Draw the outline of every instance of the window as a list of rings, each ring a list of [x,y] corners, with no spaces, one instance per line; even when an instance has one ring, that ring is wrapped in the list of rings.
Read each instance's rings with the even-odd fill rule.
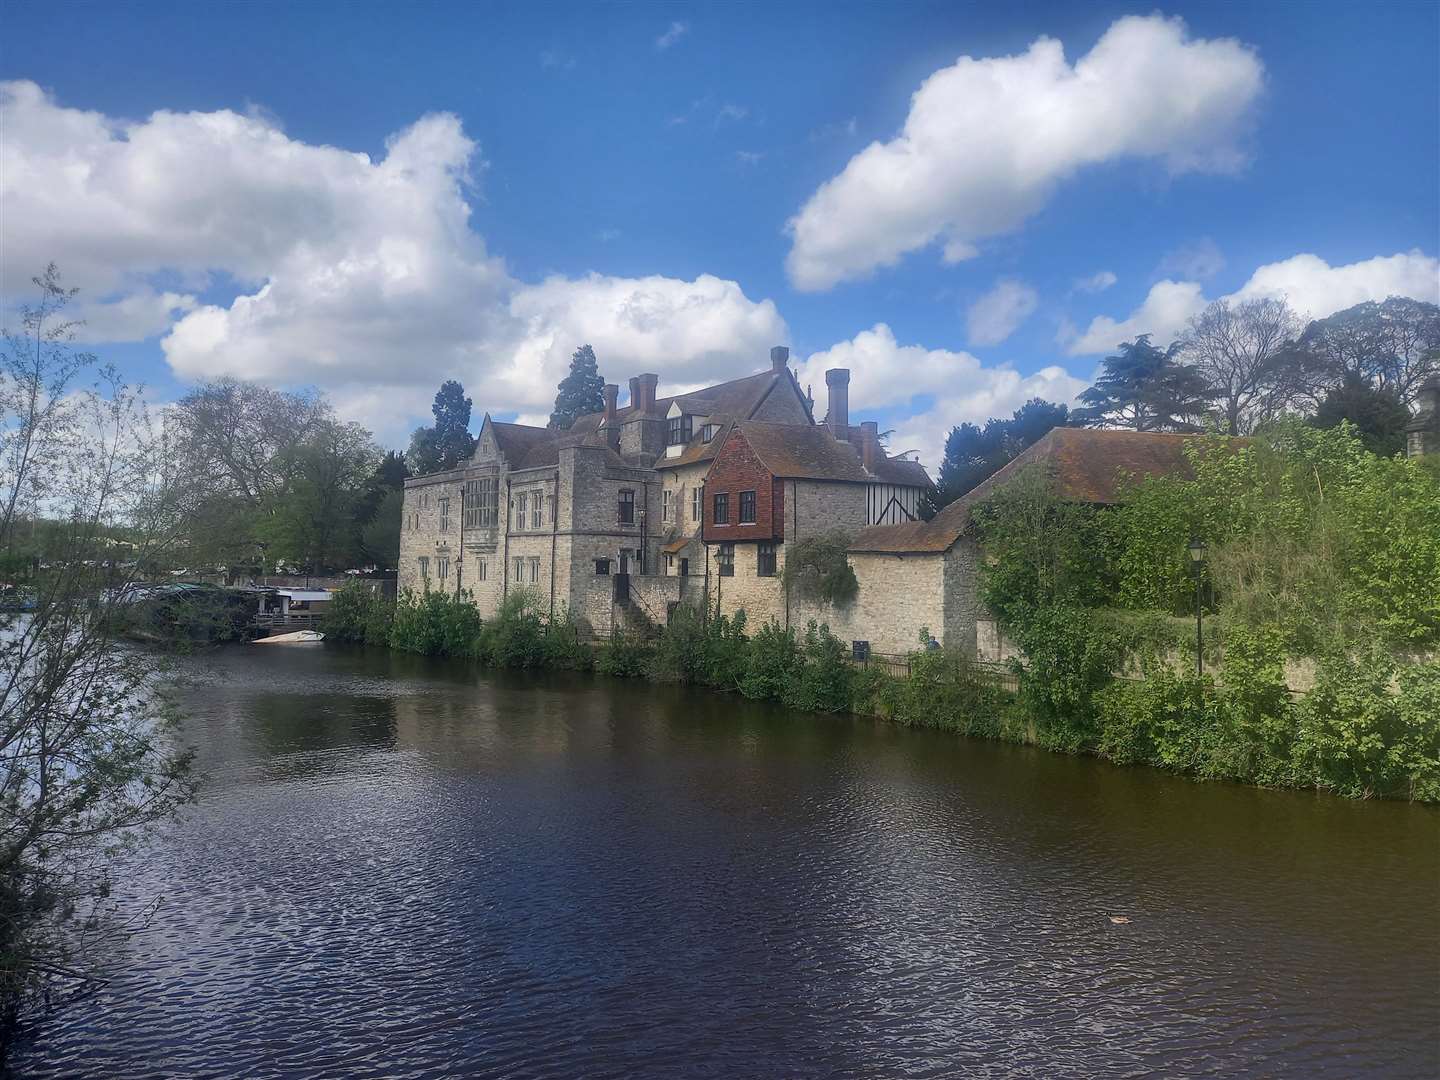
[[[428,509],[430,504],[430,495],[427,493],[422,493],[420,499],[420,505],[421,509]]]
[[[552,526],[556,523],[555,508],[555,494],[548,494],[546,497],[546,506],[547,516]]]
[[[451,499],[447,498],[439,498],[439,531],[448,533],[450,520],[449,516]]]
[[[429,578],[429,558],[425,556],[421,556],[417,559],[419,567],[419,571],[421,579],[428,582]]]
[[[518,583],[523,581],[524,567],[524,559],[520,557],[513,558],[513,578]]]
[[[734,543],[725,543],[719,545],[717,556],[718,565],[718,573],[720,577],[734,576]]]
[[[682,557],[679,562],[679,576],[684,577],[688,577],[689,573],[689,559],[685,557]]]
[[[728,514],[729,510],[728,493],[719,493],[713,496],[713,516],[712,521],[714,525],[728,525],[729,521]]]
[[[518,495],[516,502],[515,525],[515,530],[524,530],[528,504],[528,494],[523,492]]]
[[[533,494],[531,516],[531,528],[537,530],[541,528],[543,523],[543,494],[538,491]]]
[[[691,440],[693,433],[693,417],[687,414],[669,418],[668,422],[667,445],[682,445],[687,443]]]
[[[691,498],[691,517],[693,522],[698,525],[702,523],[703,503],[703,485],[698,484],[692,489]]]
[[[618,520],[620,524],[625,525],[634,524],[635,518],[635,494],[633,489],[623,489],[619,491],[618,508]]]
[[[674,555],[667,553],[665,556],[666,571],[668,575],[673,572],[674,562]]]
[[[596,576],[608,576],[610,573],[610,561],[607,557],[594,560]]]
[[[440,582],[445,583],[449,578],[450,560],[446,557],[437,557],[437,576]]]
[[[670,522],[672,511],[672,498],[673,492],[668,489],[662,490],[662,522]]]
[[[487,574],[488,568],[486,559],[481,558],[477,560],[477,579],[482,582],[487,580]]]
[[[756,520],[756,492],[752,490],[739,492],[739,524],[754,524]]]
[[[498,494],[498,478],[486,478],[484,479],[467,481],[464,490],[464,529],[494,528],[497,524]]]
[[[760,543],[757,547],[757,577],[774,577],[776,573],[776,552],[774,543]]]
[[[529,559],[529,580],[532,584],[540,582],[540,570],[541,560],[537,557],[533,557]]]
[[[702,428],[702,439],[704,443],[708,443],[713,440],[717,431],[718,425],[711,423],[707,423]]]

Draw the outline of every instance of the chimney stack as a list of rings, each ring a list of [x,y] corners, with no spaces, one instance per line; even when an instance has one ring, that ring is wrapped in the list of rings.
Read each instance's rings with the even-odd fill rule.
[[[640,398],[641,412],[646,413],[653,411],[656,401],[658,382],[658,374],[650,373],[643,373],[637,377]]]
[[[603,389],[604,405],[604,426],[613,427],[616,423],[619,386],[615,384],[605,384]]]
[[[789,350],[787,346],[774,346],[770,351],[770,355],[772,367],[772,371],[777,374],[785,370],[788,364]]]
[[[628,380],[629,396],[629,405],[632,410],[638,411],[640,403],[639,376],[632,377]]]
[[[848,385],[850,377],[850,370],[842,367],[826,370],[825,376],[829,394],[828,421],[832,434],[837,440],[848,441],[849,432],[848,415]]]
[[[861,424],[861,442],[862,462],[867,472],[874,474],[879,452],[878,422],[868,421]]]

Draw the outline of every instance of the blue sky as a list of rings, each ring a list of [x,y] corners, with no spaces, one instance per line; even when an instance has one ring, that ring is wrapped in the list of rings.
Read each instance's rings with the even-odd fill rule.
[[[219,373],[319,386],[387,442],[402,442],[443,377],[462,377],[480,412],[539,418],[573,347],[593,340],[607,379],[659,370],[664,391],[764,367],[769,343],[790,343],[798,371],[822,396],[824,366],[853,366],[852,411],[876,416],[933,463],[948,426],[1012,409],[1033,392],[1063,399],[1089,378],[1107,348],[1138,331],[1168,337],[1208,299],[1280,291],[1311,316],[1396,291],[1436,301],[1440,219],[1440,10],[1433,4],[1170,5],[1158,10],[1103,4],[709,5],[7,4],[1,232],[6,304],[49,257],[86,293],[94,348],[167,396]]]

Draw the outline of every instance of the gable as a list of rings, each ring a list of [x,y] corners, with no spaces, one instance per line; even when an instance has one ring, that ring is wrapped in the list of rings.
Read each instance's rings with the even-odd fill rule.
[[[747,418],[766,422],[794,424],[808,424],[812,422],[807,406],[794,379],[789,377],[775,379],[771,387]]]

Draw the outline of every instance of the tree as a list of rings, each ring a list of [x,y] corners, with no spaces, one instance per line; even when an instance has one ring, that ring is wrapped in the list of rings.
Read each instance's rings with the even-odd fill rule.
[[[1211,391],[1200,372],[1175,362],[1176,346],[1163,351],[1151,343],[1147,334],[1119,346],[1119,354],[1105,358],[1103,371],[1096,384],[1078,395],[1086,407],[1075,412],[1073,418],[1083,426],[1126,428],[1138,431],[1198,431],[1208,409]]]
[[[937,509],[964,495],[1054,428],[1066,426],[1071,418],[1067,407],[1035,398],[1014,412],[1010,418],[992,418],[983,426],[967,423],[954,427],[947,438],[936,491],[931,498]]]
[[[154,434],[140,393],[100,366],[94,388],[79,388],[75,378],[96,359],[72,349],[74,324],[62,320],[72,296],[52,264],[36,281],[40,304],[22,309],[20,333],[6,332],[0,374],[0,548],[12,552],[22,519],[43,509],[53,525],[54,558],[35,582],[34,612],[0,618],[0,872],[0,1043],[27,999],[53,979],[89,980],[87,946],[120,927],[108,917],[112,858],[192,796],[190,756],[174,738],[175,715],[163,691],[163,669],[155,652],[126,647],[107,631],[122,607],[137,568],[176,542],[189,509],[165,442]],[[121,529],[130,539],[129,558],[93,557]]]
[[[431,409],[436,423],[432,426],[418,428],[413,434],[406,460],[413,475],[422,475],[454,468],[474,452],[474,440],[468,430],[472,405],[471,398],[465,397],[463,385],[454,380],[446,380],[437,392]]]
[[[604,380],[598,371],[598,364],[592,347],[587,343],[576,350],[572,357],[569,374],[558,384],[555,408],[550,417],[549,426],[555,429],[568,430],[579,416],[600,411],[604,408],[603,395]]]
[[[361,548],[366,557],[382,568],[394,568],[398,566],[400,549],[403,508],[403,489],[389,489],[368,521],[363,524],[360,538]]]
[[[1365,302],[1309,324],[1294,346],[1298,361],[1318,373],[1321,391],[1342,386],[1348,373],[1354,373],[1373,386],[1393,392],[1407,407],[1429,375],[1440,373],[1440,306],[1394,295],[1381,303]]]
[[[313,424],[304,441],[288,452],[282,466],[286,484],[263,504],[257,532],[267,545],[268,555],[275,560],[314,569],[339,566],[352,560],[360,545],[358,513],[379,456],[368,431],[354,423],[342,423],[327,416]]]
[[[1342,384],[1329,392],[1320,404],[1312,423],[1316,428],[1327,429],[1336,427],[1344,420],[1354,425],[1364,447],[1372,453],[1384,457],[1392,456],[1405,449],[1405,427],[1410,418],[1409,412],[1393,391],[1372,386],[1360,373],[1352,370],[1345,373]]]
[[[1303,329],[1302,320],[1291,310],[1285,300],[1269,297],[1238,301],[1218,300],[1193,319],[1179,343],[1178,357],[1202,377],[1215,397],[1225,433],[1232,435],[1250,434],[1258,425],[1276,418],[1297,398],[1306,382],[1297,355],[1286,350]]]

